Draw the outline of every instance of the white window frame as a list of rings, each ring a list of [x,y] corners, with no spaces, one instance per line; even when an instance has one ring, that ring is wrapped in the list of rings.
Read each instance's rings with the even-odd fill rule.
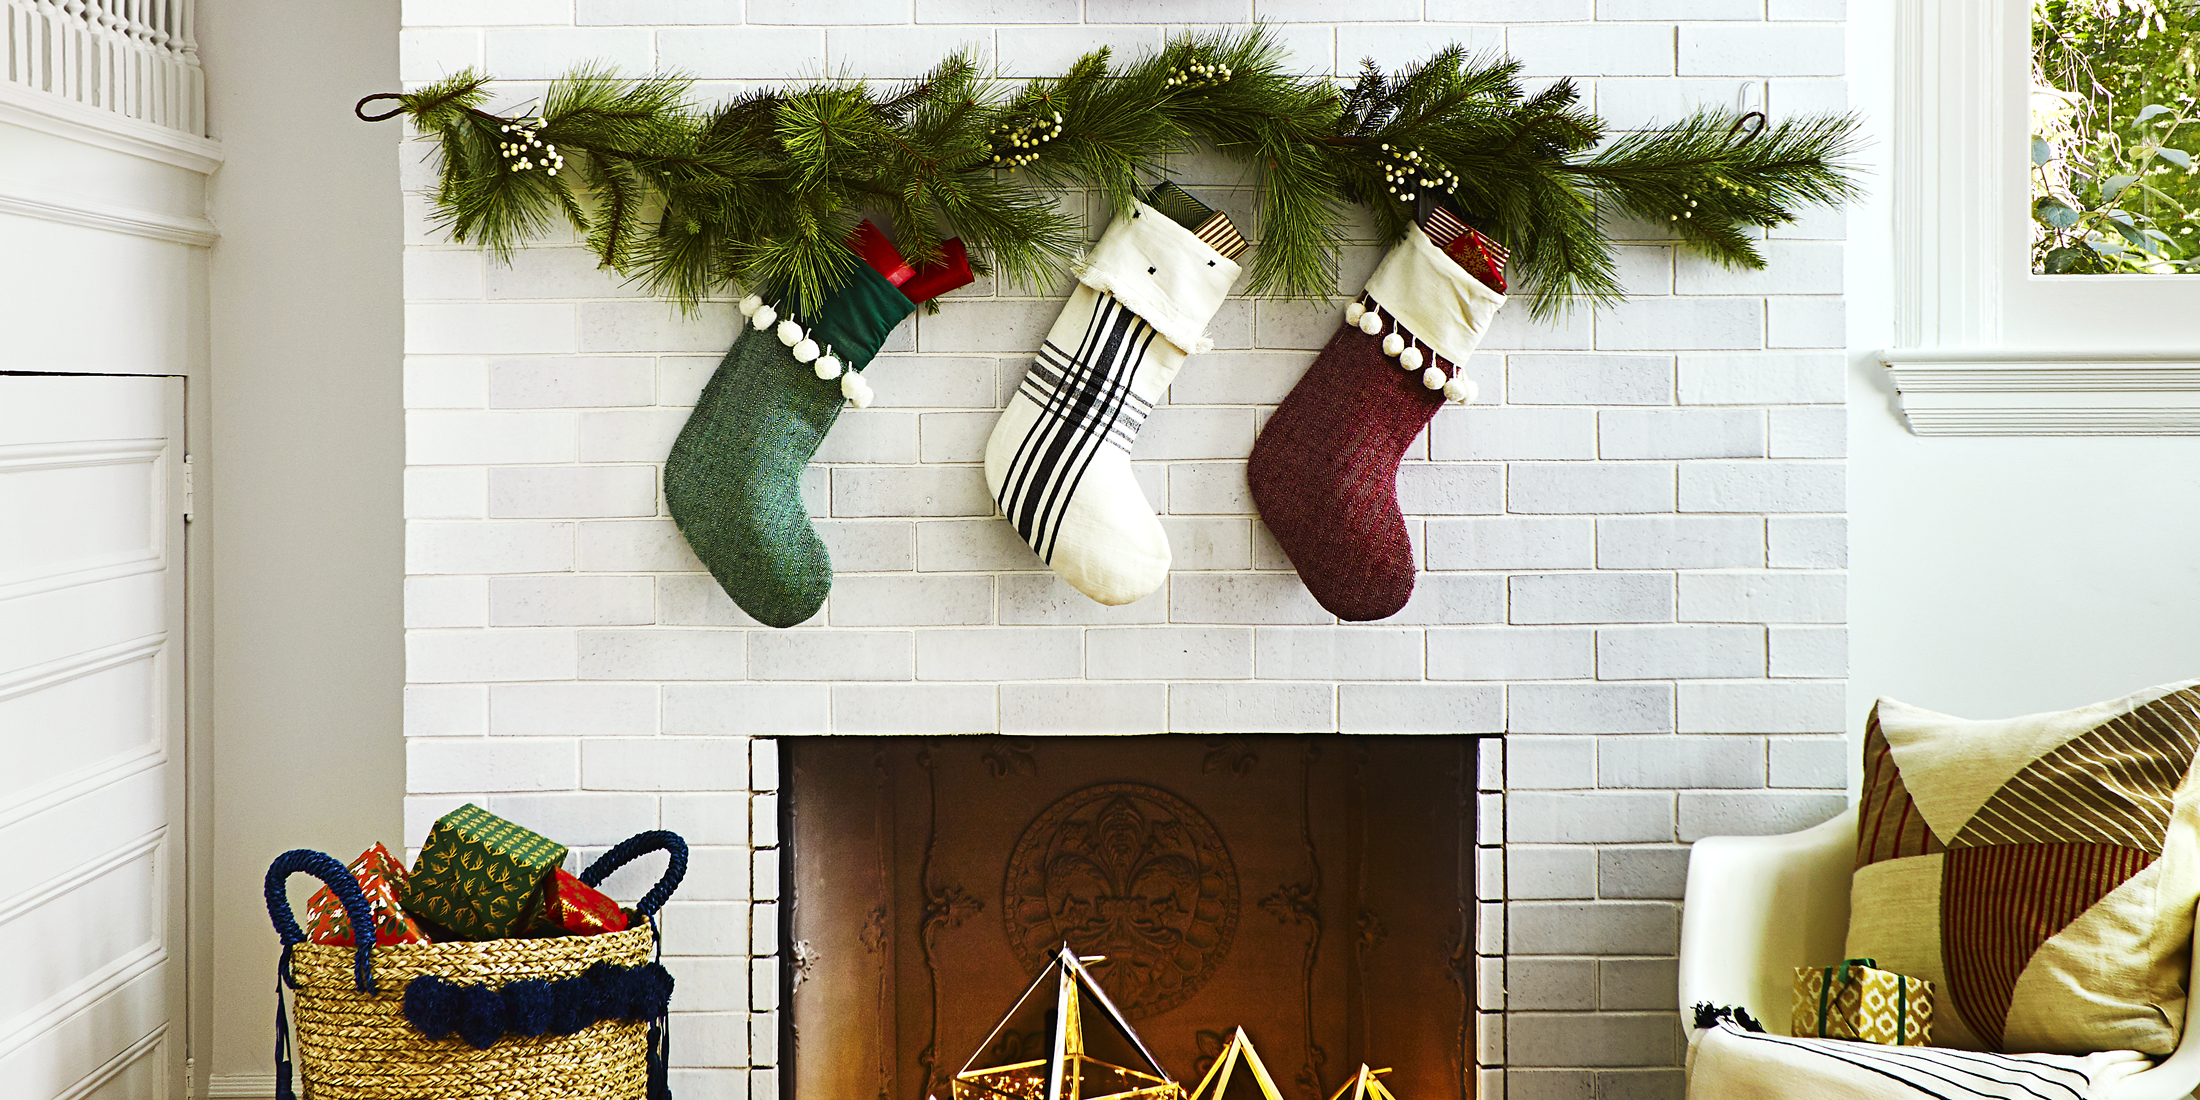
[[[1894,50],[1894,346],[1883,353],[1912,432],[1921,435],[2200,435],[2200,275],[2041,276],[2030,272],[2029,185],[2030,0],[1897,0]]]

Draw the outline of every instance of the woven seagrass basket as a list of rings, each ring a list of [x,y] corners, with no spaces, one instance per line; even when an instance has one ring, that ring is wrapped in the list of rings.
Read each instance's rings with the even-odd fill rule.
[[[304,849],[283,854],[268,871],[267,892],[270,914],[284,945],[287,983],[294,992],[298,1066],[306,1100],[641,1100],[650,1094],[652,1021],[607,1018],[570,1035],[505,1035],[483,1050],[458,1037],[428,1038],[403,1011],[408,985],[426,975],[461,986],[505,987],[517,981],[577,978],[598,962],[637,968],[650,962],[656,950],[655,916],[685,873],[686,845],[673,833],[658,831],[635,836],[598,859],[580,878],[592,886],[638,854],[662,848],[672,854],[665,877],[635,908],[636,921],[625,931],[590,936],[375,946],[365,901],[349,871],[331,857]],[[292,915],[284,886],[290,874],[303,872],[322,879],[344,905],[361,944],[358,948],[308,943]],[[289,1069],[279,1034],[277,1070],[280,1092],[287,1093]]]

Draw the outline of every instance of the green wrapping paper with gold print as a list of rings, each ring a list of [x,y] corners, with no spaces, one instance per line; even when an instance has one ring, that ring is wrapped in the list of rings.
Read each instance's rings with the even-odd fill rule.
[[[1795,968],[1791,1032],[1792,1036],[1855,1040],[1886,1045],[1921,1046],[1930,1044],[1934,1001],[1933,982],[1878,969],[1874,959],[1851,958],[1835,966]]]
[[[408,915],[424,918],[471,940],[491,940],[517,936],[545,879],[562,864],[568,848],[470,803],[438,819],[405,886],[402,902]]]

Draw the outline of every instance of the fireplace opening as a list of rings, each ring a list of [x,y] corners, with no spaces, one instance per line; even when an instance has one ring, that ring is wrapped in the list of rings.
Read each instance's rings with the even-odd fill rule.
[[[1501,962],[1493,936],[1495,828],[1477,832],[1494,798],[1496,741],[1468,736],[1156,736],[1127,737],[791,737],[781,739],[781,1081],[793,1100],[952,1100],[958,1072],[1048,1060],[1058,1025],[1002,1019],[1068,946],[1157,1063],[1188,1092],[1218,1064],[1242,1027],[1282,1100],[1327,1100],[1371,1065],[1398,1100],[1473,1100],[1491,1066]],[[1259,1096],[1233,1084],[1228,1100]]]

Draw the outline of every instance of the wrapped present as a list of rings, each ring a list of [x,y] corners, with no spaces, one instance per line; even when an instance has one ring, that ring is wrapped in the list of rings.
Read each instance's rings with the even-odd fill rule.
[[[1196,230],[1217,212],[1172,181],[1162,181],[1154,186],[1144,198],[1148,205],[1185,228]]]
[[[913,304],[921,304],[948,292],[974,282],[975,274],[970,265],[965,247],[960,238],[951,238],[941,242],[942,257],[939,262],[916,267],[906,281],[896,284],[902,292]]]
[[[1856,1040],[1887,1045],[1921,1046],[1930,1044],[1934,997],[1932,982],[1877,969],[1873,958],[1846,959],[1836,966],[1795,968],[1791,1035]]]
[[[1479,232],[1470,228],[1464,234],[1445,247],[1446,254],[1477,279],[1499,293],[1505,293],[1508,287],[1502,271],[1509,258],[1509,252]]]
[[[1500,294],[1508,290],[1502,271],[1509,258],[1509,251],[1468,225],[1449,209],[1438,205],[1430,208],[1421,225],[1432,243],[1472,276]]]
[[[846,241],[847,246],[891,284],[899,288],[915,275],[915,270],[901,255],[888,238],[870,220],[862,220]]]
[[[1234,261],[1250,247],[1227,215],[1209,207],[1173,182],[1163,181],[1150,190],[1145,200],[1148,205],[1194,233],[1198,238],[1226,258]]]
[[[408,876],[404,866],[379,842],[347,866],[358,883],[374,920],[374,938],[377,945],[429,942],[427,933],[400,907],[401,892]],[[320,888],[309,900],[308,936],[312,943],[356,947],[355,935],[343,906],[327,887]]]
[[[469,803],[439,819],[431,832],[401,896],[407,912],[440,925],[469,940],[490,940],[518,936],[524,929],[544,880],[565,860],[566,847]]]
[[[561,935],[592,935],[626,930],[630,916],[612,899],[560,867],[545,881],[539,905],[529,924],[529,936]]]

